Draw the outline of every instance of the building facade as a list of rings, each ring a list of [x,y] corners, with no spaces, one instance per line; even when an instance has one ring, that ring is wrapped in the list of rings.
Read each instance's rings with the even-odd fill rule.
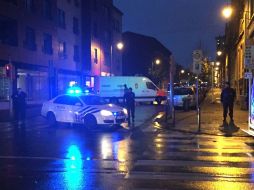
[[[122,75],[122,67],[121,52],[116,47],[117,42],[121,41],[122,27],[122,14],[113,4],[112,0],[83,0],[82,3],[82,9],[85,11],[82,11],[82,42],[84,42],[82,45],[82,61],[83,69],[86,75],[86,83],[92,85],[93,88],[93,76],[103,76]]]
[[[246,102],[245,102],[248,91],[248,80],[244,78],[244,73],[248,71],[253,72],[253,68],[245,64],[249,59],[245,56],[246,50],[248,51],[249,48],[254,45],[254,20],[253,22],[254,14],[254,0],[232,0],[231,4],[233,8],[233,15],[226,24],[226,53],[227,53],[225,61],[228,69],[228,78],[232,85],[236,89],[237,95],[237,102],[239,102],[242,107],[246,107]]]
[[[121,52],[116,51],[114,44],[115,41],[121,40],[122,13],[118,9],[114,7],[112,0],[7,0],[0,0],[0,87],[0,110],[7,110],[11,108],[11,95],[17,88],[21,88],[28,94],[28,104],[39,104],[58,94],[63,93],[68,87],[70,81],[75,81],[81,85],[93,86],[93,76],[108,75],[121,75]],[[11,70],[9,75],[6,74],[7,68]]]

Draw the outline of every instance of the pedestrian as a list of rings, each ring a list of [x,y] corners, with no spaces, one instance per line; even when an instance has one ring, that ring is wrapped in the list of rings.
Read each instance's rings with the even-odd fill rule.
[[[18,109],[18,91],[17,91],[13,93],[11,97],[12,99],[12,105],[14,120],[14,122],[18,122],[19,119],[18,114],[19,110]]]
[[[233,117],[233,112],[234,102],[236,97],[236,93],[234,89],[230,87],[230,83],[228,82],[225,83],[225,87],[222,91],[221,96],[221,101],[223,105],[223,122],[226,122],[226,120],[228,112],[229,110],[230,121],[233,122],[234,122]]]
[[[135,119],[135,94],[132,90],[132,88],[129,88],[129,91],[126,93],[125,97],[126,101],[126,105],[128,114],[128,122],[130,125],[130,121],[132,118],[132,123],[134,123]]]
[[[16,92],[12,95],[13,102],[13,106],[14,116],[15,121],[19,123],[20,121],[23,125],[24,124],[26,113],[26,98],[27,96],[25,92],[20,88],[18,88]]]

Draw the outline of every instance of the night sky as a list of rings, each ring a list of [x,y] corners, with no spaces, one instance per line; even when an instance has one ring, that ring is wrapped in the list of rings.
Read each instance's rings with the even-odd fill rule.
[[[114,0],[114,5],[124,13],[123,20],[123,31],[130,31],[146,35],[155,37],[173,53],[176,62],[187,67],[192,63],[192,51],[200,47],[205,51],[206,55],[212,59],[215,57],[215,37],[224,34],[225,21],[221,16],[221,8],[226,4],[227,0]]]

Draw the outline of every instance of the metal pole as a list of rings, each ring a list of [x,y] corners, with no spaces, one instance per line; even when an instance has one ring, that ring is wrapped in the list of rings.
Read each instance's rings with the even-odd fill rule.
[[[154,68],[153,63],[155,61],[152,61],[152,63],[151,74],[153,77],[153,66]]]
[[[174,64],[172,55],[170,58],[170,117],[173,118],[173,126],[175,126],[175,117],[174,102],[174,85],[173,87],[174,83],[173,68]]]
[[[110,59],[110,76],[112,76],[112,69],[113,55],[113,48],[112,43],[110,49],[111,53],[110,56],[111,54]]]
[[[214,103],[214,66],[212,62],[212,98],[211,102]]]
[[[248,101],[249,101],[248,104],[249,108],[248,106],[249,109],[248,114],[248,130],[250,130],[250,126],[251,112],[251,102],[252,96],[251,98],[252,92],[252,78],[249,78],[249,92],[248,96],[249,94]]]
[[[199,133],[201,130],[201,113],[199,103],[199,77],[197,74],[196,87],[196,100],[197,114],[198,131]]]
[[[13,103],[12,99],[13,89],[13,67],[10,55],[9,58],[10,71],[9,86],[9,112],[11,119],[13,115]]]

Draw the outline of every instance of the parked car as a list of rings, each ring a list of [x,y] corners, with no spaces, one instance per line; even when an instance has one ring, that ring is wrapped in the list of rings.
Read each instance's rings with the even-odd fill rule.
[[[196,105],[195,89],[192,87],[181,87],[177,88],[174,88],[174,106],[177,107],[181,107],[185,109],[189,109],[191,107],[195,107]]]
[[[45,117],[51,125],[55,125],[57,122],[81,124],[88,128],[92,128],[98,125],[108,125],[106,126],[120,125],[126,121],[127,117],[127,110],[119,106],[112,104],[108,104],[104,99],[97,95],[89,94],[72,94],[76,92],[71,90],[71,94],[63,94],[56,97],[44,103],[41,111],[41,115]]]

